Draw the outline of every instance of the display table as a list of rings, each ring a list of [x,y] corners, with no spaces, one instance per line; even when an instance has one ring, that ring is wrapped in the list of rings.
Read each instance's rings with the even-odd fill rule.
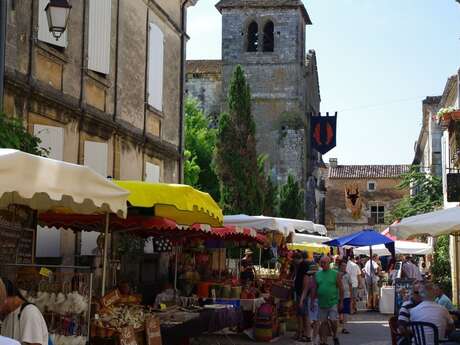
[[[381,314],[394,314],[395,294],[395,287],[393,286],[385,286],[380,289],[380,291],[379,310]]]
[[[197,337],[205,333],[213,333],[229,327],[238,327],[242,320],[242,315],[241,311],[235,308],[225,308],[214,310],[211,309],[202,311],[198,317],[187,322],[172,326],[167,326],[161,325],[162,345],[178,345],[187,343],[186,339]]]

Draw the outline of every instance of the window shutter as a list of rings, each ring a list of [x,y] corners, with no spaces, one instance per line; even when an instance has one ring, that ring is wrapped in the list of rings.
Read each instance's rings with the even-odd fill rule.
[[[67,47],[67,30],[63,32],[63,33],[57,41],[56,39],[49,30],[48,22],[47,17],[45,9],[50,0],[39,0],[38,17],[38,40],[57,46],[62,47]]]
[[[61,230],[54,228],[49,228],[45,227],[37,226],[36,253],[36,257],[61,257]]]
[[[157,25],[150,23],[149,28],[149,47],[148,51],[149,55],[148,60],[148,104],[161,111],[162,110],[163,96],[163,89],[164,47],[164,34]]]
[[[151,163],[149,163],[147,161],[146,165],[145,176],[145,180],[146,182],[155,183],[159,183],[160,181],[160,173],[161,171],[159,166]]]
[[[84,165],[85,165],[91,168],[99,174],[103,176],[103,177],[107,177],[107,172],[108,150],[108,143],[102,143],[90,141],[85,141],[84,148]]]
[[[97,250],[97,239],[100,234],[99,232],[95,231],[88,232],[84,231],[82,232],[81,233],[81,240],[80,255],[85,256],[93,256],[97,255],[98,251]]]
[[[63,160],[64,138],[64,131],[62,127],[49,126],[43,125],[34,125],[34,135],[41,139],[40,147],[49,150],[50,152],[48,156],[50,158],[58,160]]]
[[[110,67],[111,37],[111,0],[89,0],[89,20],[88,29],[89,33],[88,46],[88,69],[105,74],[109,74]]]

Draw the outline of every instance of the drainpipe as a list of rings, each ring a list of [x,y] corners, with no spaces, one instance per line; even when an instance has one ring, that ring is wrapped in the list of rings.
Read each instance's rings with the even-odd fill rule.
[[[0,0],[0,111],[4,110],[3,109],[4,86],[5,66],[5,59],[6,37],[7,15],[7,0]]]
[[[179,109],[180,113],[179,136],[179,152],[180,156],[178,160],[179,179],[179,183],[183,183],[184,179],[183,165],[184,141],[184,119],[185,115],[184,110],[184,89],[185,77],[184,75],[186,59],[186,17],[187,5],[194,0],[184,0],[181,6],[181,45],[180,68],[180,86]]]

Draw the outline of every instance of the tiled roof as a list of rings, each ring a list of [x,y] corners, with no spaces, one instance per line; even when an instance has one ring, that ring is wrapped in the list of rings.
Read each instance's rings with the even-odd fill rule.
[[[410,165],[339,165],[336,167],[329,167],[329,179],[350,179],[373,178],[378,179],[393,178],[397,178],[402,174],[408,172],[410,168]]]
[[[301,0],[220,0],[215,6],[220,12],[223,8],[242,7],[260,7],[264,8],[277,7],[296,7],[300,8],[307,24],[312,24],[311,20],[305,7]]]
[[[222,60],[187,60],[186,63],[186,73],[214,73],[218,74],[222,73]]]

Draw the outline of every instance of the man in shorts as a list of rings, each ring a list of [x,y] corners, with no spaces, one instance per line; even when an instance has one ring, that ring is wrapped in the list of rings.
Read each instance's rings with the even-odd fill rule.
[[[314,281],[315,283],[315,290],[320,310],[319,311],[319,318],[321,323],[320,330],[320,345],[324,345],[327,344],[327,338],[329,333],[332,333],[334,345],[340,345],[337,335],[338,323],[338,309],[342,309],[343,305],[343,291],[341,279],[339,273],[335,270],[330,269],[330,258],[325,256],[320,259],[320,264],[322,271],[316,273]]]
[[[350,277],[352,282],[352,286],[351,307],[351,313],[353,314],[357,312],[357,299],[358,295],[359,281],[361,274],[361,269],[357,263],[355,262],[357,262],[356,258],[352,256],[348,261],[346,270]]]

